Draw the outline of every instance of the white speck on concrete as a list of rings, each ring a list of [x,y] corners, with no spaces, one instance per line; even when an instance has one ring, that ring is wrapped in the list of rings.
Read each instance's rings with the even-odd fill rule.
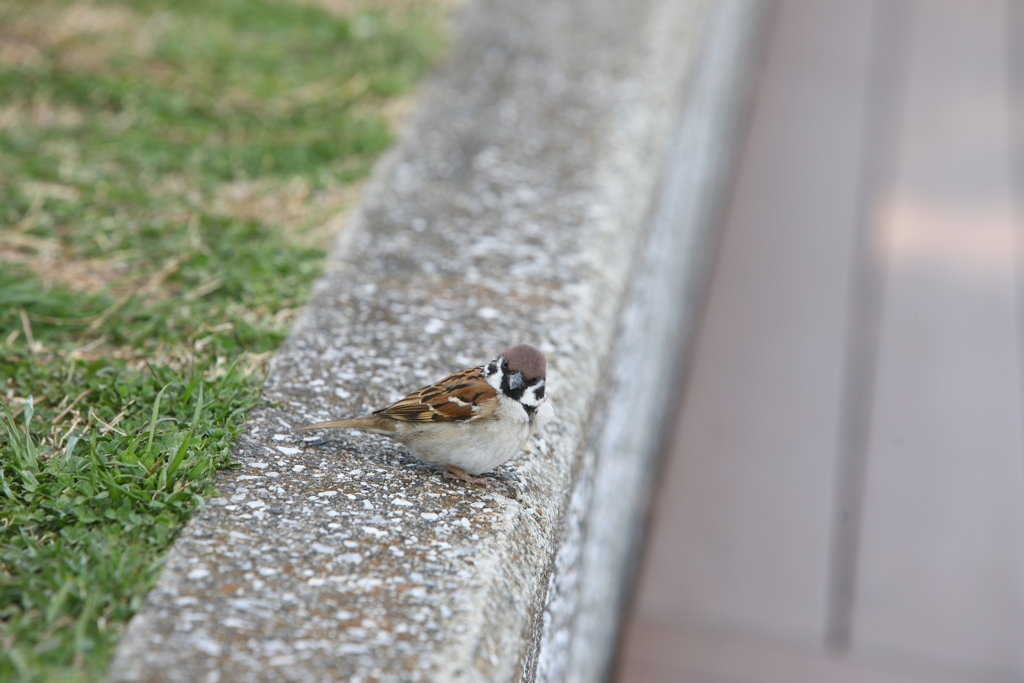
[[[484,319],[490,320],[494,320],[500,317],[501,313],[497,309],[490,307],[481,307],[476,311],[476,315]]]
[[[218,656],[221,652],[221,647],[220,643],[212,638],[208,635],[202,632],[197,632],[189,639],[192,646],[201,652],[210,656]]]

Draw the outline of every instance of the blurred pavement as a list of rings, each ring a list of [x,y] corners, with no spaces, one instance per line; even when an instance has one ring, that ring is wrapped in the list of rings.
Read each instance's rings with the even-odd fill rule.
[[[619,683],[862,681],[1024,681],[1024,364],[1022,360],[1021,194],[1024,188],[1024,9],[1012,3],[972,0],[909,3],[784,0],[778,7],[705,311],[655,504],[632,611],[624,627]]]

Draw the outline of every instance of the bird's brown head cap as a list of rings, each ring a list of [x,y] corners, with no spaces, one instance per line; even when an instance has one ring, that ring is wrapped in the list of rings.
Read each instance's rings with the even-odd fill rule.
[[[537,348],[527,344],[519,344],[510,348],[502,354],[511,372],[518,372],[522,374],[523,378],[529,382],[538,378],[544,378],[546,374],[546,358]]]

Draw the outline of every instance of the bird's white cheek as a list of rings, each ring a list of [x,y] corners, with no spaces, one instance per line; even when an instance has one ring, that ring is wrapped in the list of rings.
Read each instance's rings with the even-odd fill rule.
[[[544,402],[544,398],[543,394],[544,390],[544,384],[542,383],[526,390],[520,400],[523,405],[536,408]],[[538,392],[541,392],[541,397],[538,399]]]
[[[489,385],[493,388],[500,393],[501,389],[502,374],[499,372],[497,372],[489,375],[485,374],[485,378]]]

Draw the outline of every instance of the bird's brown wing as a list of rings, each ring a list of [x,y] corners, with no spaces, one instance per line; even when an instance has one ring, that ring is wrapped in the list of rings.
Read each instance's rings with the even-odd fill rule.
[[[373,413],[398,420],[418,422],[437,421],[464,422],[492,415],[497,407],[497,397],[495,389],[485,381],[480,368],[471,368],[456,373],[433,384],[420,389],[388,407]]]

